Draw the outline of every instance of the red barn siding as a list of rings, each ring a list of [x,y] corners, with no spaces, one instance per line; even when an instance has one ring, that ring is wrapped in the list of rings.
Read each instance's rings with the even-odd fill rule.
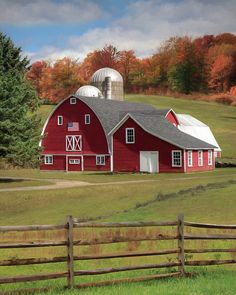
[[[159,172],[184,172],[183,153],[182,149],[182,167],[172,167],[172,156],[171,151],[174,150],[181,150],[181,149],[158,138],[150,134],[145,131],[135,122],[130,118],[113,134],[113,155],[114,159],[113,164],[113,171],[140,171],[140,151],[159,151]],[[135,144],[125,144],[125,128],[135,128]]]
[[[110,156],[105,156],[105,165],[96,165],[96,156],[84,156],[84,171],[110,171]]]
[[[70,153],[103,154],[108,153],[108,149],[106,137],[102,126],[100,122],[94,113],[86,104],[79,100],[78,99],[76,104],[70,104],[70,100],[68,99],[57,108],[49,120],[44,133],[45,137],[42,141],[42,145],[44,148],[44,154],[50,153],[54,154],[55,153],[72,154]],[[82,151],[80,152],[66,151],[66,135],[82,135]],[[79,122],[79,126],[80,130],[76,132],[67,131],[67,122]],[[84,118],[85,114],[90,114],[91,122],[89,125],[85,125],[85,120]],[[63,116],[63,126],[57,126],[57,118],[59,115]]]
[[[189,167],[188,164],[188,154],[186,150],[186,172],[203,171],[215,170],[214,169],[214,150],[212,150],[212,154],[213,158],[212,161],[212,165],[208,165],[208,150],[203,150],[203,166],[198,166],[198,150],[193,150],[192,153],[192,167]]]
[[[53,159],[53,163],[52,165],[48,165],[44,164],[44,157],[42,157],[42,162],[40,166],[40,169],[43,170],[61,170],[65,171],[66,169],[66,163],[65,156],[61,156],[59,155],[55,156],[54,154]]]
[[[173,111],[171,111],[167,114],[166,118],[167,120],[176,126],[180,125],[179,124],[179,123]]]

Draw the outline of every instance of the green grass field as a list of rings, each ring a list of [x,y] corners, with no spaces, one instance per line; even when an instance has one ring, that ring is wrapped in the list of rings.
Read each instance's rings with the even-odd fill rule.
[[[236,168],[228,168],[207,172],[184,174],[130,174],[86,173],[42,172],[35,169],[22,169],[0,170],[0,177],[32,178],[32,180],[25,180],[25,185],[44,183],[48,184],[45,179],[60,179],[86,181],[95,185],[89,186],[52,190],[20,191],[0,191],[0,225],[43,224],[57,224],[64,223],[66,215],[71,215],[83,219],[107,220],[112,221],[143,220],[167,220],[175,218],[180,213],[184,213],[186,221],[194,221],[216,223],[236,223]],[[75,291],[65,291],[61,289],[48,293],[53,294],[128,294],[199,295],[232,295],[236,294],[235,266],[220,267],[200,268],[197,278],[174,279],[141,283],[126,284]],[[198,118],[210,126],[223,150],[224,158],[236,159],[236,109],[232,107],[210,103],[152,96],[130,95],[126,99],[130,101],[137,101],[149,103],[161,108],[171,107],[178,113],[188,113]],[[0,267],[0,275],[27,274],[59,271],[61,264],[22,266],[18,268],[12,267]],[[42,257],[46,254],[54,256],[53,250],[44,248],[20,251],[22,250],[1,250],[0,260],[7,257]],[[87,263],[83,262],[76,264],[77,269],[94,268],[104,267],[100,261]],[[65,280],[18,285],[22,287],[27,285],[31,287],[54,285],[61,286]],[[143,249],[147,247],[166,247],[166,244],[123,245],[124,249],[131,246]],[[44,120],[53,106],[42,106],[40,112]],[[152,258],[142,260],[131,261],[131,259],[126,259],[124,264],[138,264],[145,261],[152,263]],[[119,260],[113,261],[107,260],[104,266],[121,265]],[[87,251],[102,253],[100,248],[83,249]],[[15,286],[0,286],[0,291],[10,289]],[[119,183],[123,181],[143,181],[135,183]],[[231,247],[236,247],[235,242],[229,242]],[[153,275],[155,270],[145,272]],[[84,281],[84,278],[78,278],[77,282]],[[7,237],[1,236],[5,242]],[[61,256],[61,248],[57,254]],[[144,272],[137,271],[137,275]],[[62,271],[67,267],[63,265]],[[203,241],[200,246],[205,246]],[[115,248],[111,250],[122,250]],[[215,245],[213,241],[210,245]],[[223,247],[226,245],[218,244]]]

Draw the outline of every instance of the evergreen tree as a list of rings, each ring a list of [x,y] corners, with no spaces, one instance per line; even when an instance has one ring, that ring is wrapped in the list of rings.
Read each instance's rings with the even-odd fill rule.
[[[13,43],[11,39],[0,32],[0,157],[7,159],[7,161],[14,165],[25,167],[33,167],[37,166],[39,157],[39,150],[38,143],[40,138],[39,131],[39,127],[40,121],[36,114],[37,109],[40,104],[35,91],[25,76],[29,61],[26,57],[22,59],[21,52],[21,48],[17,48]]]

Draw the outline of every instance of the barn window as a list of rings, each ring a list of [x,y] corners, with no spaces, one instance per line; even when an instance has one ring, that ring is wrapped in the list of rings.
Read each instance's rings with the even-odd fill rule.
[[[80,159],[69,159],[69,164],[80,164]]]
[[[85,114],[85,124],[88,125],[90,124],[90,114]]]
[[[208,150],[208,165],[211,166],[212,164],[212,150]]]
[[[198,166],[203,166],[203,151],[199,150],[201,151],[198,151]]]
[[[182,155],[181,151],[177,151],[179,150],[175,151],[172,151],[172,167],[182,167]]]
[[[57,119],[57,124],[59,125],[63,125],[63,116],[58,116]]]
[[[67,135],[66,138],[66,151],[81,151],[82,149],[82,136],[80,135]]]
[[[71,97],[70,100],[70,104],[76,104],[76,98],[75,97]]]
[[[44,164],[47,165],[53,165],[53,156],[51,155],[45,155],[44,158]]]
[[[96,165],[105,165],[105,156],[103,155],[97,155],[96,158]]]
[[[126,128],[126,143],[135,143],[135,135],[134,128]]]
[[[188,166],[191,167],[193,166],[192,155],[192,151],[188,151]]]

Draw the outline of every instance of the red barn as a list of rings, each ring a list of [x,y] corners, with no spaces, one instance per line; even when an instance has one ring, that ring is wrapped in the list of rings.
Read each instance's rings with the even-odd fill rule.
[[[87,97],[74,95],[61,102],[51,114],[45,124],[43,130],[43,138],[40,144],[43,148],[42,155],[43,160],[41,166],[41,170],[84,171],[103,171],[156,172],[184,172],[214,170],[214,152],[215,146],[183,132],[178,129],[178,118],[172,110],[159,110],[145,104],[103,99],[95,97]]]

